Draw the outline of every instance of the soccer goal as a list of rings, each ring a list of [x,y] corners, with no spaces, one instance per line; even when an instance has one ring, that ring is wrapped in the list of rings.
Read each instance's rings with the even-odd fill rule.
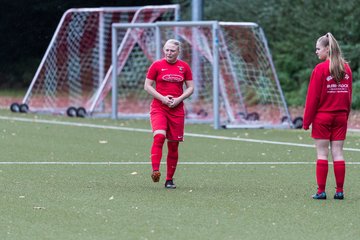
[[[222,126],[229,128],[237,127],[256,128],[285,128],[292,127],[291,119],[275,70],[265,36],[260,26],[255,23],[235,23],[211,21],[200,21],[198,22],[160,22],[144,24],[113,24],[112,45],[113,43],[112,63],[113,67],[112,76],[108,74],[103,83],[105,87],[99,88],[98,98],[94,99],[91,111],[95,110],[97,105],[105,105],[110,106],[104,110],[109,111],[111,106],[111,114],[113,118],[148,117],[150,103],[152,99],[143,89],[143,85],[147,69],[153,61],[162,57],[162,46],[168,38],[176,38],[182,42],[182,52],[180,58],[188,62],[192,66],[195,84],[195,91],[191,98],[186,100],[186,122],[208,123],[212,121],[216,129]],[[128,38],[118,38],[118,33],[126,29]],[[111,90],[111,97],[107,97]]]
[[[22,103],[27,105],[30,111],[39,112],[61,114],[67,113],[71,115],[79,114],[83,116],[89,107],[111,66],[111,24],[116,23],[149,23],[159,21],[174,21],[179,19],[179,5],[175,5],[150,6],[138,7],[115,7],[70,9],[64,13],[41,62],[23,99]],[[117,38],[121,39],[127,36],[126,28],[117,32]],[[94,111],[100,112],[104,112],[105,105],[98,104]]]

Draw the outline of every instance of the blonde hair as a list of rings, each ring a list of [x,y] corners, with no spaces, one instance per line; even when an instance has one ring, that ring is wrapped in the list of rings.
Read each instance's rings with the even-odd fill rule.
[[[345,76],[345,65],[346,61],[344,59],[342,55],[342,52],[338,43],[334,36],[329,32],[328,33],[321,37],[317,40],[323,47],[329,47],[329,55],[330,63],[329,70],[331,75],[335,80],[338,84]]]
[[[177,46],[179,51],[181,51],[181,42],[175,39],[171,39],[167,40],[165,44],[164,47],[169,43],[169,44],[173,44]]]

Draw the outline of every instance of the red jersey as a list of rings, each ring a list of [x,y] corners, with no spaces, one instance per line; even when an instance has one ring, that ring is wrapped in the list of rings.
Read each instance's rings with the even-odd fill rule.
[[[303,125],[306,130],[313,121],[317,112],[345,112],[349,114],[351,107],[352,83],[352,73],[350,68],[348,64],[345,64],[345,76],[338,85],[330,74],[329,66],[331,61],[326,60],[315,67],[312,73],[309,84],[308,89],[304,112]]]
[[[156,85],[155,90],[164,96],[168,95],[172,95],[174,97],[178,97],[182,95],[183,91],[183,87],[184,81],[192,80],[192,73],[190,68],[188,64],[182,60],[178,60],[172,64],[168,63],[165,58],[156,61],[149,67],[148,72],[146,78],[150,79],[155,81]],[[154,99],[153,103],[159,106],[158,104],[163,105],[160,100]],[[183,102],[177,106],[183,106]]]

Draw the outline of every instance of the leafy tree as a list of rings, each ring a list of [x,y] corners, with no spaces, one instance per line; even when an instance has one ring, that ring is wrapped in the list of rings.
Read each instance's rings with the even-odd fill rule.
[[[203,0],[203,20],[236,21],[257,22],[264,30],[267,37],[279,78],[287,101],[289,105],[300,105],[304,103],[309,77],[313,68],[318,62],[315,53],[315,40],[327,32],[332,32],[339,42],[343,50],[345,58],[349,61],[353,71],[354,86],[360,85],[360,23],[357,19],[360,15],[359,0],[335,0],[329,1],[307,0],[225,0],[209,1]],[[18,0],[16,1],[4,1],[0,10],[0,30],[2,34],[0,41],[2,48],[0,52],[0,82],[1,86],[21,87],[26,88],[35,72],[62,15],[68,8],[85,7],[116,6],[135,6],[155,4],[164,4],[177,3],[181,5],[181,20],[191,20],[191,0],[155,0],[151,1],[141,0],[126,1],[110,0],[74,0],[70,1],[56,0],[43,1],[39,0]],[[353,106],[360,109],[360,99],[358,104],[353,104]]]
[[[291,105],[303,105],[305,98],[308,83],[311,72],[315,65],[319,62],[315,54],[315,44],[318,37],[330,32],[337,38],[343,50],[345,58],[349,61],[353,71],[354,77],[354,81],[359,81],[360,71],[360,33],[358,30],[360,26],[358,19],[360,15],[359,0],[349,0],[345,2],[341,0],[324,1],[304,0],[228,0],[204,1],[204,20],[235,21],[245,21],[258,23],[264,30],[267,37],[279,78],[286,97],[287,102]],[[191,7],[191,0],[181,0],[172,2],[180,3],[187,19],[189,20],[191,12],[189,8]]]
[[[73,0],[69,1],[59,0],[20,0],[12,1],[8,0],[2,2],[0,10],[0,31],[2,35],[0,39],[0,44],[2,47],[0,53],[0,85],[3,89],[4,87],[21,88],[27,88],[43,56],[63,13],[70,8],[113,6],[138,6],[147,5],[170,4],[170,0],[134,0],[130,1],[108,0]]]

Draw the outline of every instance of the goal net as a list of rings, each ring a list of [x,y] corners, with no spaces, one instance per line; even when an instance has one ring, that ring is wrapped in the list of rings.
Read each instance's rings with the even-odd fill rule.
[[[178,19],[179,5],[164,5],[162,6],[128,7],[100,8],[90,8],[70,9],[64,13],[52,39],[31,83],[23,100],[30,107],[30,111],[56,113],[63,114],[70,106],[87,108],[103,81],[106,74],[111,66],[111,25],[114,23],[149,23],[159,21],[173,21]],[[126,36],[126,29],[118,31],[118,38],[120,39]],[[103,111],[104,106],[100,104],[95,110],[99,112]]]
[[[102,110],[109,113],[115,118],[148,117],[150,103],[153,98],[143,90],[144,79],[148,68],[153,61],[161,57],[163,44],[171,37],[182,41],[182,49],[180,58],[186,61],[192,67],[195,86],[195,92],[186,102],[187,121],[203,123],[213,122],[216,129],[220,124],[229,127],[255,127],[291,127],[291,121],[282,121],[290,118],[287,107],[275,70],[263,31],[256,23],[238,23],[216,22],[209,23],[201,22],[159,22],[152,24],[114,24],[113,27],[115,32],[113,41],[114,45],[113,60],[114,71],[106,76],[103,83],[105,87],[99,88],[98,98],[94,100],[90,109],[93,112],[97,105],[107,106]],[[122,31],[126,29],[128,37],[119,39],[117,33]],[[108,97],[111,88],[112,90],[112,98]]]

